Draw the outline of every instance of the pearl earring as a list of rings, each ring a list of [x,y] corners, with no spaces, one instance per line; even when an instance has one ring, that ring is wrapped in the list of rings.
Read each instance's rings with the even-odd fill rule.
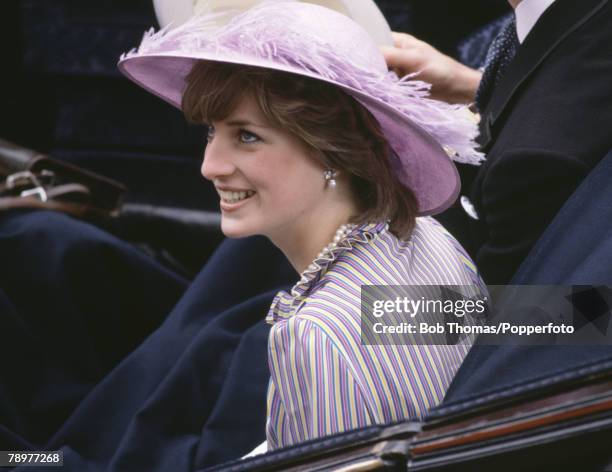
[[[324,173],[324,178],[326,182],[326,185],[328,185],[332,188],[335,188],[337,184],[336,179],[337,175],[337,171],[336,171],[332,169],[327,169]]]

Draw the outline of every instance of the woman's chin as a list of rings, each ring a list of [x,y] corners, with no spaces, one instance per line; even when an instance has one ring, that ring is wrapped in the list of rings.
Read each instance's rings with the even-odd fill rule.
[[[230,238],[242,238],[255,235],[256,233],[250,230],[243,225],[238,225],[230,223],[226,223],[222,220],[221,226],[221,230],[225,237]]]

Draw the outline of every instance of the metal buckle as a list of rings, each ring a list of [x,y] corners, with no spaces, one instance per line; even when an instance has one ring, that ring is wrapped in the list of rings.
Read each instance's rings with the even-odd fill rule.
[[[29,197],[34,196],[38,197],[41,201],[45,202],[49,199],[47,193],[36,175],[29,171],[22,171],[10,175],[6,177],[6,189],[11,190],[15,189],[17,187],[22,187],[27,185],[33,187],[29,189],[25,190],[20,193],[20,197]]]
[[[36,196],[43,202],[45,202],[49,199],[47,193],[43,187],[39,186],[28,190],[26,190],[20,193],[20,197],[24,197],[22,198]]]
[[[30,185],[36,187],[40,187],[41,185],[36,176],[32,172],[28,171],[20,171],[22,172],[17,172],[6,177],[6,189],[13,189],[19,186]]]

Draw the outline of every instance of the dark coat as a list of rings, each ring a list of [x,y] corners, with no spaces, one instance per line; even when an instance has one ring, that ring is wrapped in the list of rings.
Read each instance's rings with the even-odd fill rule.
[[[612,285],[612,179],[612,150],[582,184],[564,206],[522,265],[511,283],[519,285]],[[612,361],[612,346],[497,346],[477,345],[472,348],[451,384],[442,407],[463,401],[472,397],[498,391],[504,391],[509,394],[512,386],[533,381],[543,377],[586,365]]]
[[[463,193],[469,196],[480,218],[477,222],[461,212],[461,222],[454,221],[451,227],[474,258],[486,282],[490,284],[507,283],[566,200],[612,146],[612,4],[609,0],[557,0],[542,16],[525,39],[482,113],[481,139],[487,158],[471,183],[466,174]]]

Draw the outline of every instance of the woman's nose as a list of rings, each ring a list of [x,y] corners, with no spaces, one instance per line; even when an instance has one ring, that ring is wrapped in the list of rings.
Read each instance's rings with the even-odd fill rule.
[[[235,169],[231,161],[229,152],[228,151],[223,144],[221,139],[216,137],[207,143],[201,168],[202,175],[207,179],[212,181],[217,178],[231,175]]]

